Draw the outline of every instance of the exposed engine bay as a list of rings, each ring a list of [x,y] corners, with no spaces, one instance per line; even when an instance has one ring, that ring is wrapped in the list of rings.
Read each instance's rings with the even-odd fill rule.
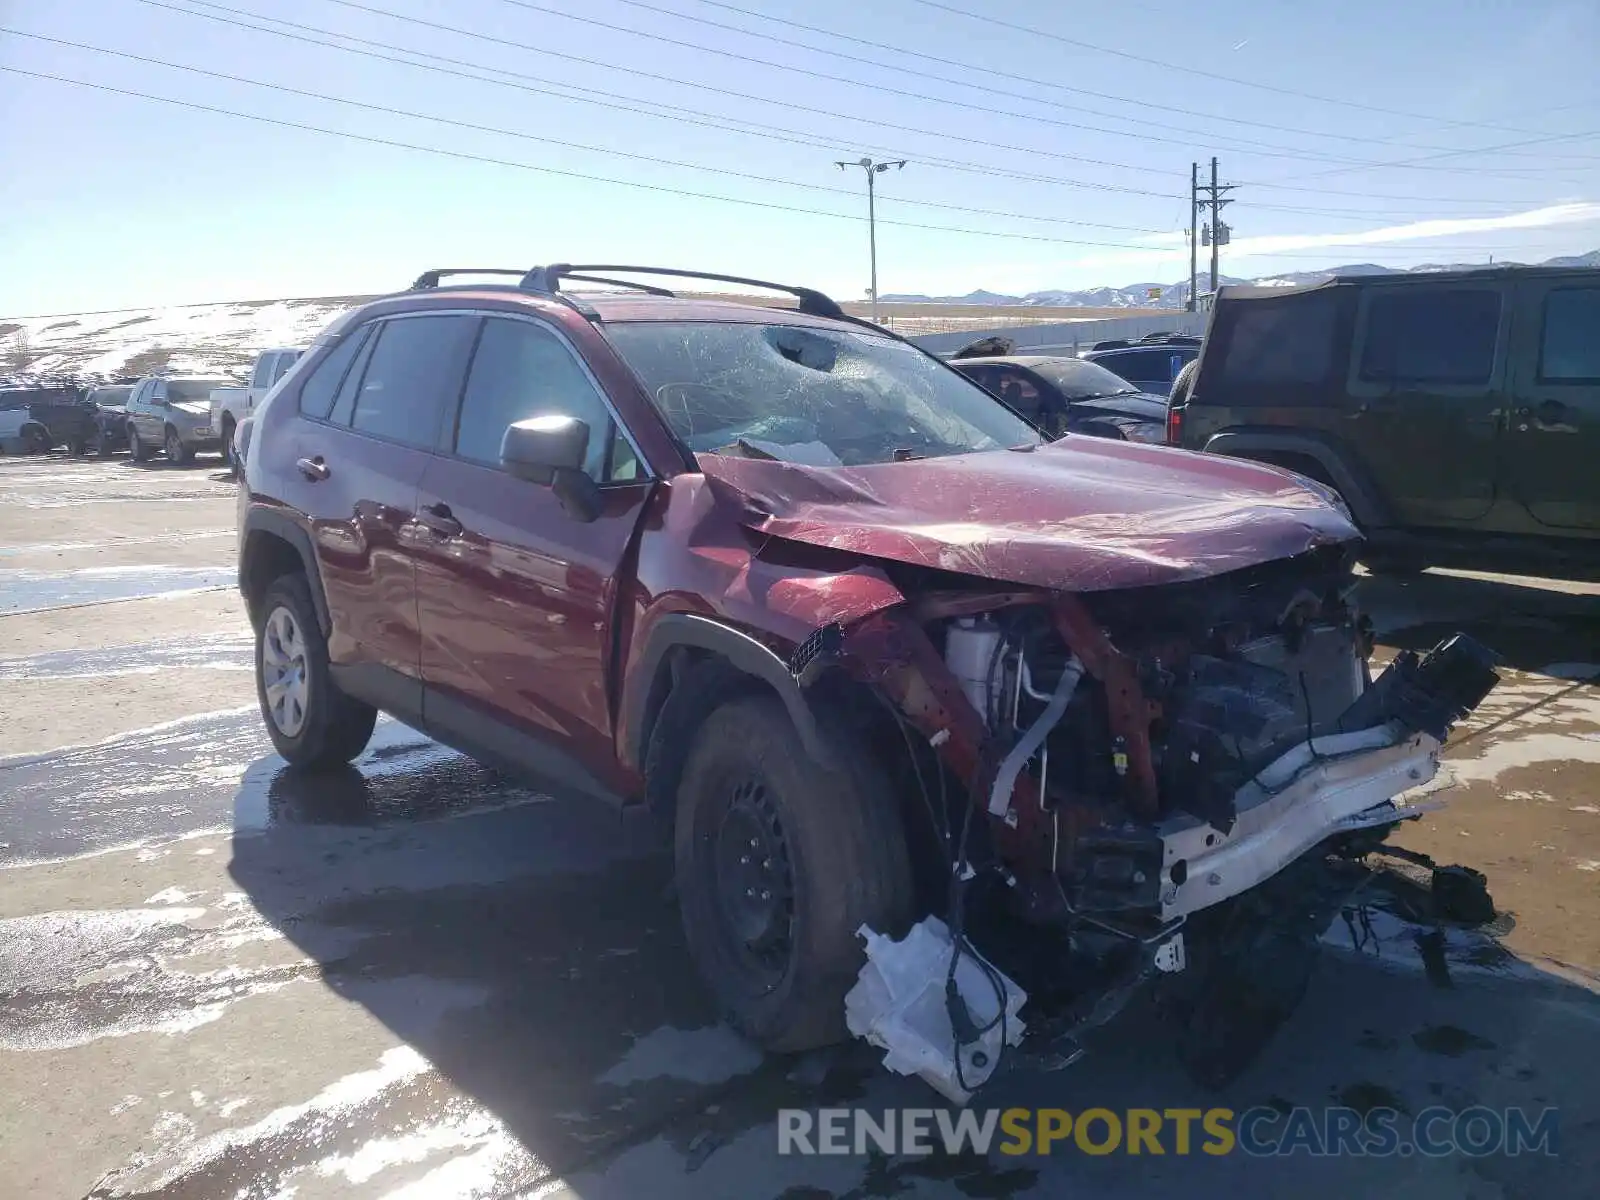
[[[1477,706],[1498,681],[1491,652],[1460,635],[1420,657],[1404,651],[1374,680],[1372,631],[1355,606],[1348,548],[1327,547],[1201,581],[1082,596],[1038,591],[926,593],[907,610],[876,614],[849,628],[820,629],[797,653],[791,668],[804,686],[835,665],[872,687],[935,756],[943,805],[918,777],[951,868],[948,926],[970,953],[968,903],[980,903],[1013,927],[1045,928],[1056,938],[1070,999],[1056,1031],[1069,1041],[1108,1018],[1146,979],[1183,972],[1193,956],[1214,964],[1225,941],[1237,948],[1272,939],[1273,908],[1306,908],[1295,895],[1260,908],[1271,888],[1297,887],[1324,858],[1362,856],[1414,810],[1394,798],[1430,780],[1451,725]],[[959,1047],[965,1019],[952,989],[950,1020]],[[1295,932],[1300,949],[1321,930]]]

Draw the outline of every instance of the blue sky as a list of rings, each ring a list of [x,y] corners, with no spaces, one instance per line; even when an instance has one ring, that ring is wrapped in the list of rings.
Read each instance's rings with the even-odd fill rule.
[[[1034,0],[493,0],[218,0],[0,0],[0,26],[48,39],[0,34],[0,66],[455,154],[381,145],[0,70],[0,315],[228,299],[361,293],[401,287],[425,267],[606,259],[686,266],[814,284],[853,300],[868,286],[862,175],[832,165],[868,153],[910,161],[881,181],[878,239],[881,290],[953,294],[1183,278],[1189,162],[1218,155],[1224,181],[1239,183],[1223,272],[1255,276],[1341,263],[1533,259],[1600,248],[1600,7],[1591,0],[1411,0],[1320,5],[1214,0],[1205,28],[1182,0],[1125,0],[1117,5]],[[345,104],[68,46],[66,41],[356,102]]]

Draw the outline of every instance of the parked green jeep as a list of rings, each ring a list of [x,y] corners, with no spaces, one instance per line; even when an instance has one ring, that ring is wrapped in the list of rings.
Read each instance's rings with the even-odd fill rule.
[[[1600,578],[1600,270],[1500,268],[1436,273],[1341,278],[1305,288],[1224,287],[1218,296],[1200,359],[1174,385],[1167,431],[1172,444],[1281,465],[1338,489],[1369,541],[1368,565],[1376,570],[1409,571],[1432,565],[1586,578]]]

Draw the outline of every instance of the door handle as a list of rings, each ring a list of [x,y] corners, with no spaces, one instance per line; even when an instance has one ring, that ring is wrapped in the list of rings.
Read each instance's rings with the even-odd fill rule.
[[[321,455],[313,457],[299,459],[296,464],[297,468],[304,477],[313,482],[325,480],[331,472]]]
[[[415,515],[417,522],[438,536],[445,538],[457,536],[463,532],[463,525],[455,519],[448,505],[441,502],[422,507]]]

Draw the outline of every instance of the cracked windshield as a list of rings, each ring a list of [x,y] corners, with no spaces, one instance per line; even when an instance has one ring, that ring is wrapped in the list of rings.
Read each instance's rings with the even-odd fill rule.
[[[767,324],[643,322],[609,326],[608,336],[651,393],[669,425],[691,450],[822,466],[861,465],[1038,444],[1041,438],[1037,431],[967,379],[900,341],[864,333]]]

